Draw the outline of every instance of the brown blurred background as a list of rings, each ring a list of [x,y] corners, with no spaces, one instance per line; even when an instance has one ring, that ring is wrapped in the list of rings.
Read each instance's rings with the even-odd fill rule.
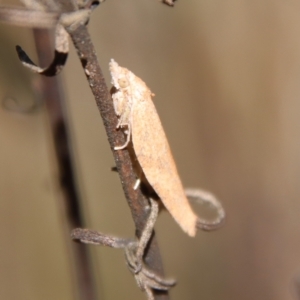
[[[222,0],[178,0],[174,8],[167,7],[154,0],[107,0],[93,14],[89,27],[102,68],[109,84],[108,63],[111,57],[141,77],[156,95],[154,100],[160,115],[185,186],[202,187],[214,192],[222,200],[228,215],[226,227],[214,233],[199,232],[195,240],[186,236],[167,213],[162,213],[156,227],[164,263],[166,274],[177,279],[179,284],[171,291],[171,299],[232,300],[295,300],[293,281],[300,273],[300,183],[300,2],[293,0],[254,0],[250,1]],[[56,169],[54,165],[53,145],[44,104],[31,114],[20,114],[0,108],[0,300],[74,300],[68,254],[63,231],[63,214],[59,201]],[[97,109],[75,52],[72,48],[67,64],[60,77],[64,84],[78,179],[88,227],[115,235],[132,237],[134,232],[133,222],[122,191],[118,176],[110,170],[114,163]],[[31,30],[0,24],[0,99],[12,97],[25,107],[31,106],[35,96],[30,84],[37,76],[22,67],[13,48],[20,43],[37,62]],[[100,299],[145,299],[126,268],[122,251],[90,246],[93,255]]]

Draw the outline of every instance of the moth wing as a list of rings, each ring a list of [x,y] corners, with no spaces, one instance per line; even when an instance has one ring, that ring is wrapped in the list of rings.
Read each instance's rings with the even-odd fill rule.
[[[134,103],[132,113],[132,140],[135,153],[141,167],[148,181],[155,191],[167,209],[175,220],[188,235],[195,236],[196,230],[197,216],[193,211],[186,197],[167,139],[160,120],[154,105],[152,101],[150,92],[148,88],[140,99]]]

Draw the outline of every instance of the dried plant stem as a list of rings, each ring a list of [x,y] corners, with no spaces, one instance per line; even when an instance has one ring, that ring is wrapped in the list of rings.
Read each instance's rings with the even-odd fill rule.
[[[132,216],[135,224],[137,237],[139,238],[147,220],[148,214],[146,208],[148,201],[143,195],[140,189],[134,190],[134,187],[136,179],[134,173],[131,159],[127,149],[117,151],[113,150],[115,146],[124,144],[125,140],[123,133],[116,130],[117,118],[113,107],[113,103],[100,67],[95,50],[86,27],[82,25],[69,33],[74,44],[83,67],[89,84],[96,101],[99,110],[104,123],[110,146],[113,153],[117,168],[128,204],[131,210]],[[154,234],[146,251],[145,262],[147,267],[159,275],[163,277],[163,268],[158,246]],[[167,291],[154,291],[156,300],[165,300],[169,299]]]
[[[86,227],[83,220],[82,209],[79,194],[77,188],[74,169],[74,165],[72,159],[72,150],[70,144],[70,138],[64,110],[64,97],[60,82],[58,77],[48,77],[40,76],[41,84],[40,90],[41,96],[45,102],[54,143],[56,157],[58,166],[60,185],[64,200],[64,205],[67,215],[64,219],[67,225],[66,232],[68,236],[71,230],[77,227]],[[81,300],[97,300],[96,286],[93,271],[91,257],[86,245],[72,242],[68,239],[65,240],[70,243],[68,248],[71,249],[73,261],[72,262],[74,273],[74,279],[76,287],[75,291]],[[34,29],[34,37],[40,65],[47,65],[50,59],[53,55],[53,46],[50,40],[50,36],[49,31],[40,29]]]

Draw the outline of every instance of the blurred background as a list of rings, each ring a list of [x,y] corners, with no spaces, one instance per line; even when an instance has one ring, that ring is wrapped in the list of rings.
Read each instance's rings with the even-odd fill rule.
[[[106,0],[93,14],[88,27],[109,86],[108,62],[112,58],[141,77],[156,95],[154,101],[165,129],[184,185],[188,187],[202,187],[215,193],[222,202],[227,212],[227,223],[221,230],[211,233],[198,232],[196,239],[188,238],[166,212],[161,213],[156,228],[166,275],[178,279],[178,285],[171,290],[171,299],[232,300],[296,300],[294,281],[300,276],[300,183],[300,2],[295,0],[251,0],[179,0],[173,9],[153,0]],[[45,106],[41,105],[30,113],[19,113],[0,107],[0,300],[75,300],[67,242],[69,238],[62,229],[64,222],[51,132]],[[65,68],[59,77],[63,84],[77,174],[87,227],[122,237],[134,237],[134,228],[117,173],[111,172],[114,162],[96,105],[73,46]],[[36,62],[32,30],[0,24],[0,99],[15,99],[23,107],[30,107],[37,99],[31,85],[38,76],[23,68],[15,52],[15,45],[20,44]],[[145,299],[126,267],[122,250],[90,246],[100,299]],[[1,4],[18,2],[0,1]]]

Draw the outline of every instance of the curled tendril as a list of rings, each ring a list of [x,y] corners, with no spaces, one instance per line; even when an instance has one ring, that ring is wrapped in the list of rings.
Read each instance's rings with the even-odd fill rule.
[[[48,67],[42,68],[36,65],[29,57],[26,53],[20,46],[16,46],[16,50],[19,58],[23,65],[31,70],[36,73],[50,77],[57,75],[61,71],[65,64],[68,56],[69,48],[68,34],[63,27],[59,24],[57,24],[55,32],[55,47],[54,58]]]
[[[100,3],[99,1],[88,1],[88,3],[82,8],[69,13],[62,13],[55,27],[55,48],[54,57],[52,61],[49,66],[43,68],[35,64],[30,58],[27,54],[20,46],[16,46],[16,50],[19,58],[23,65],[28,68],[32,71],[48,77],[54,76],[58,74],[63,68],[66,62],[68,56],[69,50],[69,46],[68,33],[66,29],[69,27],[71,28],[74,24],[81,23],[87,24],[91,13]]]
[[[20,60],[24,66],[35,72],[49,77],[57,75],[62,69],[67,59],[68,53],[58,52],[56,49],[55,51],[53,60],[49,66],[45,68],[42,68],[38,66],[34,63],[33,62],[26,53],[21,47],[17,45],[16,48],[17,53]]]
[[[199,203],[206,203],[210,206],[216,210],[217,215],[215,219],[211,221],[202,219],[198,217],[197,224],[197,228],[206,231],[210,231],[215,230],[219,228],[224,225],[226,215],[225,211],[222,205],[218,199],[211,193],[203,190],[202,189],[192,188],[186,188],[185,193],[189,200]]]

